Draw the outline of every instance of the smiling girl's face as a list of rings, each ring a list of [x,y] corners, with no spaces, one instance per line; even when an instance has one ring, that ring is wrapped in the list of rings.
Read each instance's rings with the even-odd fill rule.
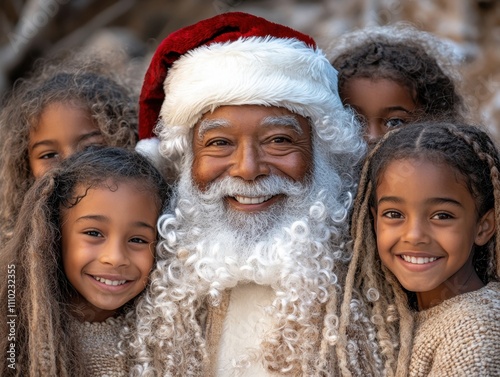
[[[477,288],[477,284],[481,284],[472,264],[472,254],[474,245],[484,245],[492,236],[495,228],[494,213],[491,209],[479,219],[475,200],[462,177],[451,167],[443,163],[437,163],[426,160],[402,159],[390,162],[379,178],[376,190],[376,198],[372,211],[378,251],[382,262],[396,277],[405,289],[418,293],[419,305],[425,306],[432,300],[443,300]]]
[[[156,239],[156,222],[159,212],[155,197],[145,190],[138,181],[128,180],[118,182],[108,181],[103,185],[89,189],[85,186],[77,186],[75,196],[83,196],[80,202],[70,208],[62,210],[62,258],[65,273],[69,281],[79,294],[73,303],[84,315],[85,320],[95,322],[102,321],[111,316],[121,307],[136,296],[145,288],[154,259],[154,247]]]

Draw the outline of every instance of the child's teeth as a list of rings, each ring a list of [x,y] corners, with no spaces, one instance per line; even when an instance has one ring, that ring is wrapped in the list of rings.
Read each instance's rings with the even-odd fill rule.
[[[439,258],[435,257],[417,257],[402,255],[401,257],[407,262],[414,264],[425,264],[433,262]]]
[[[118,280],[114,281],[95,276],[94,278],[98,281],[107,285],[114,286],[121,285],[127,282],[125,281],[127,280]]]

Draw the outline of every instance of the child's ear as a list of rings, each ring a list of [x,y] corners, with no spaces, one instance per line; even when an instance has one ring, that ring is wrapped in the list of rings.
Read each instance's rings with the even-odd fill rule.
[[[481,246],[487,243],[491,238],[495,232],[496,228],[495,216],[494,209],[490,209],[487,213],[483,215],[479,221],[478,226],[478,230],[475,239],[475,245]]]

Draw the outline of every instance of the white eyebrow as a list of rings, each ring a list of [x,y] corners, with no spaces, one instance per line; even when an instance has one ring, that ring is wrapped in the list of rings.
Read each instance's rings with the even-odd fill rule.
[[[279,126],[290,127],[296,131],[299,135],[303,135],[303,131],[298,120],[292,115],[285,115],[281,116],[270,116],[266,117],[262,120],[260,124],[264,126]],[[226,127],[230,127],[230,122],[225,119],[205,119],[202,120],[198,129],[198,137],[200,140],[203,139],[205,133],[212,129]]]
[[[290,127],[294,129],[299,135],[303,135],[303,131],[301,127],[299,122],[295,116],[291,115],[285,115],[281,116],[272,116],[266,117],[262,120],[261,125],[268,126],[281,126]]]
[[[204,119],[200,124],[199,128],[198,129],[198,137],[200,140],[203,139],[204,134],[210,130],[212,129],[224,127],[229,127],[230,123],[230,122],[225,119]]]

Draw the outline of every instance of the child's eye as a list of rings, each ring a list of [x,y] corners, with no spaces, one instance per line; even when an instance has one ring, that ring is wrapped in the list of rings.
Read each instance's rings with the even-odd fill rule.
[[[403,215],[400,213],[396,211],[387,211],[383,213],[382,216],[385,217],[393,219],[396,219],[403,218]]]
[[[406,124],[406,121],[402,119],[398,118],[393,118],[386,120],[385,124],[387,126],[385,127],[391,128],[399,126]]]
[[[454,218],[453,216],[447,213],[438,213],[434,215],[433,214],[432,219],[442,220],[445,220]]]
[[[146,240],[138,237],[133,237],[135,238],[131,238],[129,242],[136,243],[148,243],[150,242]]]
[[[59,155],[58,154],[57,152],[50,152],[48,153],[43,154],[38,158],[43,159],[50,159],[55,158]]]
[[[102,235],[99,231],[93,230],[89,230],[91,231],[86,231],[83,233],[92,237],[102,237]]]

